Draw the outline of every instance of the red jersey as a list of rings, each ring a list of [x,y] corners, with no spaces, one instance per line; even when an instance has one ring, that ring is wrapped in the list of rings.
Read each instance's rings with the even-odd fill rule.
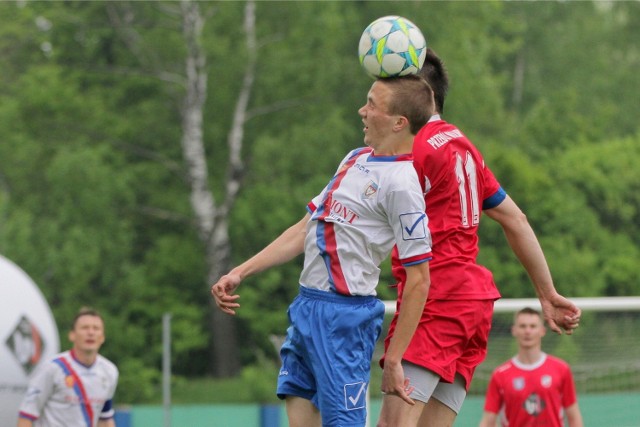
[[[442,120],[436,114],[415,137],[413,146],[414,166],[419,175],[425,196],[426,208],[432,239],[432,258],[430,262],[430,282],[429,299],[454,300],[475,300],[496,299],[500,297],[491,272],[476,262],[478,251],[478,228],[482,210],[497,206],[507,197],[493,174],[485,164],[480,152],[457,127]],[[392,256],[392,272],[398,283],[398,303],[400,303],[406,274],[399,261],[395,247]]]
[[[487,391],[484,409],[488,412],[497,413],[501,415],[502,426],[523,427],[562,427],[564,423],[563,419],[564,413],[563,409],[573,405],[577,400],[573,377],[568,364],[560,359],[543,353],[541,360],[533,365],[522,364],[514,358],[500,366],[493,373]]]

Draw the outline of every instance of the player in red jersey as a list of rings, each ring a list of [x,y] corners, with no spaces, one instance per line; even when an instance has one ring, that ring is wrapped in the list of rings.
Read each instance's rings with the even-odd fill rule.
[[[383,403],[378,426],[428,427],[451,426],[462,405],[476,368],[485,358],[494,302],[500,296],[490,271],[476,262],[478,251],[478,229],[482,211],[500,224],[512,249],[528,273],[541,303],[545,318],[554,332],[570,334],[579,324],[580,309],[556,292],[542,249],[524,214],[500,186],[478,150],[457,127],[440,119],[449,82],[442,61],[429,48],[425,63],[420,73],[434,89],[437,112],[415,137],[413,146],[414,164],[423,187],[432,240],[433,256],[430,265],[431,286],[421,321],[402,359],[385,354],[380,362],[383,367],[400,365],[409,380],[415,405],[409,405],[396,395],[387,391],[385,375],[382,381]],[[405,274],[394,253],[392,259],[393,274],[398,283],[397,312],[402,303]],[[398,314],[393,317],[385,343],[386,348],[394,335]]]
[[[483,417],[479,427],[495,427],[499,414],[502,426],[534,427],[538,426],[553,427],[564,427],[564,415],[566,415],[569,427],[582,427],[583,423],[577,400],[572,373],[567,362],[542,352],[542,339],[546,332],[540,313],[530,308],[524,308],[516,313],[512,333],[518,344],[518,354],[510,360],[498,367],[493,373],[487,391]]]

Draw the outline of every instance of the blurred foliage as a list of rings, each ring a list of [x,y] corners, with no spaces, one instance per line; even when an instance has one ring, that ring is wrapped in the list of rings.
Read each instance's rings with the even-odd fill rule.
[[[346,152],[362,143],[361,122],[357,112],[371,83],[357,64],[356,47],[361,32],[372,19],[389,14],[404,15],[422,27],[429,45],[445,60],[452,82],[444,117],[456,124],[482,149],[486,160],[508,193],[525,210],[546,252],[558,289],[569,296],[640,295],[640,211],[640,132],[638,127],[640,2],[350,2],[256,2],[259,47],[257,77],[245,129],[243,189],[230,217],[231,250],[236,264],[252,255],[305,213],[305,204],[320,191]],[[122,373],[118,402],[134,403],[158,400],[161,359],[161,317],[172,312],[173,368],[177,379],[201,376],[207,371],[209,300],[204,251],[195,233],[180,143],[185,50],[178,2],[16,2],[0,2],[0,94],[0,252],[21,266],[39,284],[63,332],[79,305],[93,305],[105,313],[108,337],[103,353],[119,365]],[[200,2],[205,21],[202,42],[207,54],[209,85],[203,128],[213,192],[219,198],[226,167],[228,134],[245,63],[242,2]],[[241,290],[243,307],[238,316],[243,379],[256,384],[254,400],[268,399],[274,379],[263,372],[277,372],[277,354],[268,337],[286,331],[286,308],[296,292],[301,263],[300,259],[245,281]],[[509,249],[499,227],[485,220],[481,229],[480,261],[491,269],[504,297],[530,297],[534,294],[525,273]],[[395,296],[386,262],[379,295],[388,300]]]

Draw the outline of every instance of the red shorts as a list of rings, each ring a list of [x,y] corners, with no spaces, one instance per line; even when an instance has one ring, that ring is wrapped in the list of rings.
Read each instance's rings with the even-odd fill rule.
[[[424,310],[419,324],[410,344],[402,359],[430,370],[439,375],[444,382],[452,383],[457,372],[465,379],[467,392],[470,386],[475,369],[486,357],[489,333],[491,328],[494,300],[428,300]],[[385,353],[394,332],[398,314],[396,313],[390,325],[388,334],[385,340]],[[385,364],[383,355],[379,365]]]

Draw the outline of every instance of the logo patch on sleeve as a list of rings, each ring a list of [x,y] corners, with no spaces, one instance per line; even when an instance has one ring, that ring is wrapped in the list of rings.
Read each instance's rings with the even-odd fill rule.
[[[366,407],[366,396],[367,382],[360,382],[359,383],[345,384],[344,388],[345,400],[345,409],[350,410],[361,409]]]
[[[424,220],[427,215],[423,212],[418,212],[414,213],[400,214],[400,222],[402,227],[403,237],[404,240],[412,240],[425,239],[427,235]]]

